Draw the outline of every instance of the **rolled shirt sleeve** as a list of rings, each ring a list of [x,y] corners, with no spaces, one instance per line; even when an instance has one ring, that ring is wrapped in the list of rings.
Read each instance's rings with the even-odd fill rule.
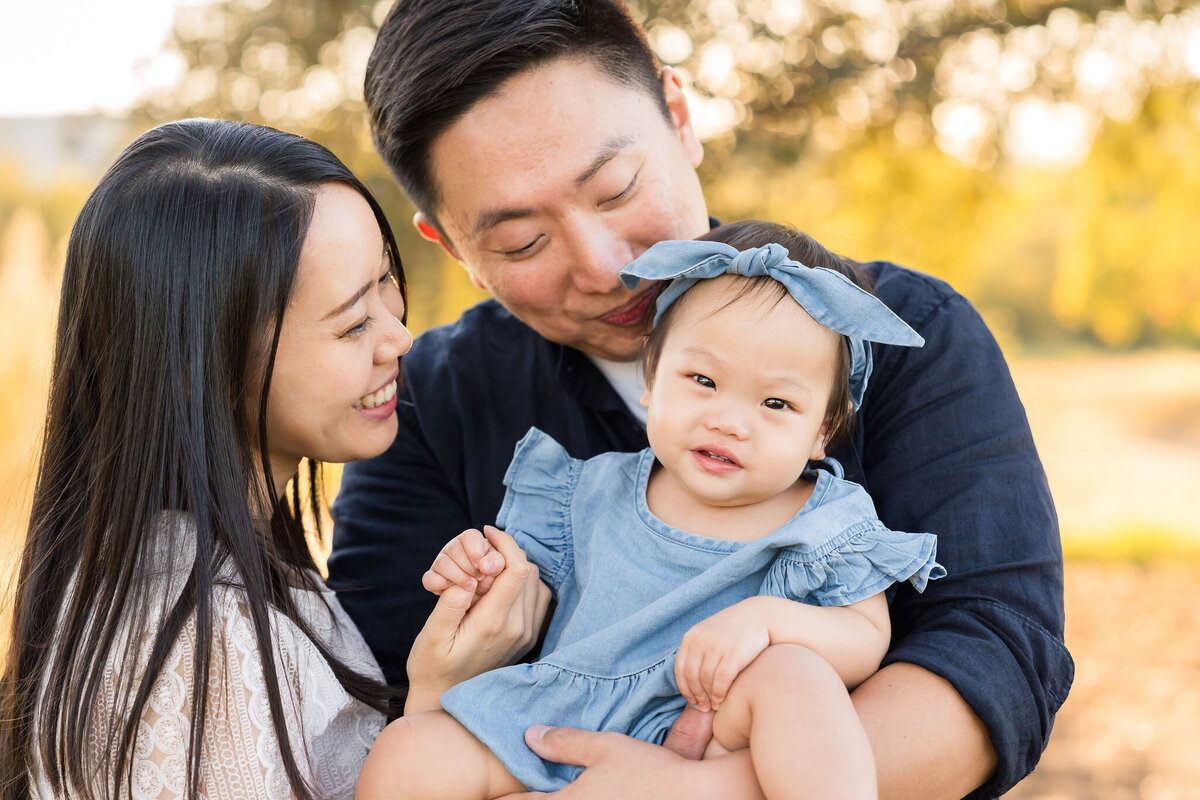
[[[899,586],[892,599],[893,645],[883,663],[910,662],[947,679],[986,725],[1000,762],[993,777],[970,798],[996,797],[1032,771],[1046,745],[1055,714],[1067,696],[1074,668],[1063,641],[1062,555],[1056,515],[1028,423],[1000,349],[972,305],[941,281],[890,265],[881,266],[876,292],[927,340],[924,349],[877,347],[875,372],[864,405],[856,447],[865,483],[885,524],[893,528],[926,530],[938,535],[938,559],[949,573],[920,594]]]

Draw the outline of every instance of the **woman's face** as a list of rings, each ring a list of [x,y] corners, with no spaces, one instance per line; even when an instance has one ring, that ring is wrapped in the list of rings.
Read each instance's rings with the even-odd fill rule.
[[[294,290],[284,316],[267,402],[267,431],[275,490],[281,493],[304,457],[340,463],[379,455],[393,442],[397,428],[395,413],[399,359],[411,346],[412,336],[400,321],[405,307],[375,216],[366,201],[352,186],[331,182],[318,191],[312,221],[302,248]]]

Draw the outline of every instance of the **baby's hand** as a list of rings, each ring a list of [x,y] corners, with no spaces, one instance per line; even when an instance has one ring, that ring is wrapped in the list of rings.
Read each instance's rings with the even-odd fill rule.
[[[752,662],[770,643],[769,633],[765,622],[755,610],[750,598],[725,609],[693,626],[684,636],[675,661],[675,678],[681,693],[688,702],[703,711],[716,710],[723,703],[736,676]]]
[[[504,556],[491,545],[484,533],[474,529],[468,529],[453,539],[443,547],[430,568],[422,577],[422,584],[428,591],[439,595],[451,586],[456,585],[474,592],[481,597],[490,589],[495,577],[503,571],[505,564]],[[490,526],[485,526],[485,530],[498,530]]]

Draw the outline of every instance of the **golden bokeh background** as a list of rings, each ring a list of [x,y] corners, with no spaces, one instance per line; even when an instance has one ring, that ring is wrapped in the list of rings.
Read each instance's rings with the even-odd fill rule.
[[[791,222],[851,258],[895,260],[945,278],[975,303],[1003,345],[1024,401],[1058,506],[1067,561],[1068,644],[1077,661],[1076,682],[1039,769],[1007,797],[1165,800],[1198,796],[1200,763],[1190,752],[1200,733],[1200,520],[1193,502],[1200,479],[1200,225],[1200,10],[1176,0],[1089,2],[970,0],[648,0],[632,4],[659,56],[682,73],[707,153],[701,172],[712,213],[726,220],[753,216]],[[461,271],[411,231],[409,208],[369,144],[360,85],[375,31],[390,3],[353,0],[218,0],[181,5],[164,55],[178,65],[178,80],[153,90],[122,119],[76,116],[52,120],[0,120],[0,570],[12,576],[32,490],[66,236],[83,200],[115,152],[157,121],[198,115],[248,119],[309,135],[333,149],[379,196],[396,230],[411,287],[411,324],[417,332],[452,319],[482,297]],[[31,158],[30,142],[57,147],[50,167]]]

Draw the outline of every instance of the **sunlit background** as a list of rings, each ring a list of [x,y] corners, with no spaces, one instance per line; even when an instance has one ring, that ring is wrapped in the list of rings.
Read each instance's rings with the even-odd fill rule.
[[[1058,2],[1050,0],[645,0],[633,4],[659,57],[683,75],[706,154],[701,170],[712,213],[725,219],[753,216],[792,222],[848,257],[892,259],[948,279],[977,305],[1005,349],[1030,417],[1060,513],[1067,560],[1068,643],[1077,660],[1076,682],[1040,768],[1008,797],[1166,800],[1198,797],[1200,720],[1200,520],[1194,502],[1200,482],[1200,274],[1200,79],[1200,8],[1173,0]],[[66,235],[83,199],[117,151],[156,121],[199,115],[247,119],[309,135],[333,149],[378,195],[394,223],[411,286],[411,322],[418,331],[451,319],[480,296],[461,272],[410,231],[410,211],[372,149],[363,116],[362,76],[377,26],[391,3],[350,0],[122,0],[118,3],[60,1],[6,6],[0,37],[0,452],[0,565],[11,565],[22,536],[36,457]]]

